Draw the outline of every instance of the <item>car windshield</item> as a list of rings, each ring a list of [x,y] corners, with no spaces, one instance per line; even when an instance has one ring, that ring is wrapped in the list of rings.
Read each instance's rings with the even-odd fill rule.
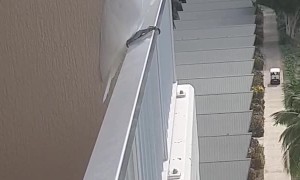
[[[271,75],[279,75],[279,72],[271,72]]]

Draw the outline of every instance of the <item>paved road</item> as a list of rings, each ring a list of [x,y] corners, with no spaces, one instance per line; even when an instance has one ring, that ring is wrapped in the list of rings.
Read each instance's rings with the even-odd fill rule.
[[[280,135],[286,127],[280,126],[273,126],[274,122],[270,115],[284,108],[282,103],[283,99],[283,92],[281,86],[273,86],[273,87],[269,85],[270,80],[269,69],[273,67],[282,67],[281,55],[279,50],[278,43],[278,34],[276,24],[276,18],[274,13],[271,9],[266,9],[264,15],[265,22],[264,27],[265,39],[263,51],[266,56],[266,61],[264,73],[265,85],[266,89],[265,94],[265,131],[264,138],[262,139],[265,149],[265,160],[266,160],[264,176],[265,180],[290,180],[290,177],[286,173],[283,168],[282,157],[281,144],[282,143],[278,142]]]

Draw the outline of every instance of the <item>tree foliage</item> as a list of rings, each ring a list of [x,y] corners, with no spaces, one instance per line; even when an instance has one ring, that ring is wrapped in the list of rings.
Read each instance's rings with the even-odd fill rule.
[[[275,11],[279,11],[284,12],[288,14],[292,14],[296,12],[299,9],[300,5],[300,1],[298,0],[257,0],[256,3],[262,5],[269,7],[275,10]]]
[[[286,126],[286,128],[283,132],[280,137],[280,141],[282,142],[282,148],[284,152],[283,157],[285,169],[290,173],[293,178],[300,178],[300,115],[300,81],[298,76],[300,72],[300,70],[298,67],[300,54],[299,53],[299,48],[294,44],[290,43],[280,47],[284,58],[284,84],[283,88],[284,92],[284,100],[285,110],[277,112],[272,115],[275,121],[275,125],[279,125],[278,124]]]
[[[273,114],[274,120],[275,118],[275,123],[278,124],[286,125],[287,127],[282,134],[281,133],[280,139],[282,142],[282,147],[284,151],[284,155],[283,156],[285,168],[293,177],[298,177],[300,174],[300,121],[300,116],[299,112],[298,112],[293,109],[291,110],[287,110],[278,112]],[[300,106],[298,102],[296,106]]]
[[[282,13],[284,18],[286,34],[292,38],[295,38],[296,29],[300,18],[300,1],[298,0],[257,0],[257,3],[262,5],[267,6],[273,9],[278,13]]]

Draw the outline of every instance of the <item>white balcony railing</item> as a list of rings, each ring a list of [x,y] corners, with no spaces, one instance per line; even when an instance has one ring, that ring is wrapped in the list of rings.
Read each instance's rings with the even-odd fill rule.
[[[167,132],[169,115],[173,86],[176,80],[174,70],[173,31],[171,5],[171,0],[155,0],[149,9],[149,16],[144,21],[143,29],[151,25],[157,26],[161,29],[161,34],[152,32],[151,37],[130,47],[124,61],[117,81],[102,125],[84,178],[86,180],[115,180],[119,179],[134,180],[157,180],[162,179],[163,163],[168,158],[167,147]]]

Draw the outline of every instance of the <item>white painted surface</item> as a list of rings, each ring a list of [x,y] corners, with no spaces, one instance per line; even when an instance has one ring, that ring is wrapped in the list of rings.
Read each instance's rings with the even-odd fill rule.
[[[177,89],[177,95],[175,112],[175,116],[173,128],[173,134],[171,147],[171,151],[169,173],[168,180],[176,179],[181,180],[199,180],[199,154],[197,133],[196,118],[195,105],[194,88],[190,85],[179,85]],[[182,94],[179,93],[182,92]]]
[[[175,83],[174,85],[173,83],[173,88],[171,102],[169,116],[168,124],[167,137],[167,148],[168,158],[163,164],[162,180],[167,180],[168,176],[168,174],[170,162],[171,146],[173,134],[173,128],[175,113],[176,100],[177,88],[177,83]]]
[[[270,72],[280,72],[280,68],[272,68],[271,67]]]
[[[121,69],[100,131],[84,178],[86,180],[112,180],[116,179],[141,180],[155,180],[162,179],[163,163],[167,158],[167,139],[168,117],[170,109],[172,90],[175,78],[174,67],[173,35],[167,32],[172,31],[172,18],[170,12],[161,14],[163,10],[170,11],[171,6],[169,2],[165,4],[163,0],[154,0],[149,7],[144,4],[148,9],[142,13],[147,13],[142,28],[145,28],[151,25],[159,26],[162,32],[157,38],[155,32],[151,32],[149,37],[140,42],[133,45],[129,48]]]
[[[131,0],[129,4],[127,1],[119,0],[109,1],[111,0],[105,0],[103,10],[103,20],[101,28],[102,33],[100,38],[101,44],[105,44],[105,46],[101,46],[100,51],[100,67],[103,82],[106,89],[104,101],[109,90],[112,78],[116,75],[118,69],[125,57],[127,49],[125,45],[127,40],[137,31],[142,27],[144,22],[147,15],[149,16],[149,11],[150,7],[157,4],[144,0]]]

